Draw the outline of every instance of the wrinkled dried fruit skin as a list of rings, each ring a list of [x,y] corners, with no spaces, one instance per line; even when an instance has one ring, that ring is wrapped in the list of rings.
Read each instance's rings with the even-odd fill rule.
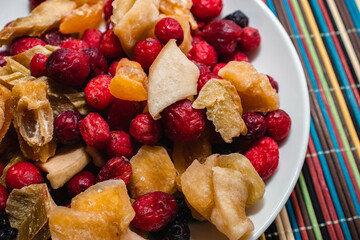
[[[108,125],[101,116],[97,113],[89,113],[84,119],[79,122],[79,127],[81,135],[86,143],[90,146],[96,148],[105,148],[109,142],[111,137],[109,127]]]
[[[66,42],[74,38],[69,34],[63,34],[57,29],[52,29],[54,30],[49,30],[44,33],[39,37],[48,44],[50,45],[59,46],[59,47]]]
[[[197,29],[198,25],[194,17],[190,11],[190,10],[192,6],[192,1],[186,0],[160,0],[160,12],[165,14],[166,15],[170,16],[171,15],[175,15],[183,17],[190,23],[191,27],[192,30]]]
[[[119,157],[123,156],[127,158],[131,158],[134,153],[134,149],[132,141],[130,135],[123,131],[112,131],[110,132],[111,136],[110,140],[105,150],[106,154],[110,157]]]
[[[136,44],[134,51],[134,60],[140,63],[142,67],[144,70],[148,70],[151,65],[154,61],[160,52],[162,48],[160,41],[154,38],[148,38]]]
[[[267,128],[266,135],[272,138],[277,141],[280,141],[286,138],[290,131],[291,125],[291,119],[289,115],[283,110],[280,109],[273,112],[268,113],[265,118],[268,127]]]
[[[244,51],[250,51],[255,49],[259,47],[261,40],[260,34],[258,30],[254,28],[250,27],[245,27],[243,30],[243,36],[239,42],[239,48]]]
[[[14,41],[11,45],[10,50],[11,55],[16,55],[21,53],[34,47],[38,45],[45,46],[46,44],[44,41],[38,38],[23,37]]]
[[[241,27],[242,28],[248,26],[249,19],[248,18],[242,11],[238,10],[236,10],[236,11],[226,16],[224,19],[231,20]]]
[[[47,73],[46,68],[46,62],[48,57],[42,54],[35,54],[30,63],[30,69],[32,76],[38,78],[42,76],[46,76]]]
[[[73,111],[65,111],[60,114],[55,118],[54,125],[54,132],[61,143],[66,144],[73,144],[79,141],[81,138],[79,127],[79,122],[82,118],[81,114],[77,112]]]
[[[267,128],[267,124],[265,118],[261,114],[252,112],[247,112],[243,114],[243,119],[248,129],[248,131],[246,137],[249,139],[255,139],[264,136]]]
[[[119,130],[128,131],[131,122],[135,117],[141,113],[142,109],[139,103],[138,103],[134,101],[128,101],[117,99],[115,99],[111,105],[109,109],[107,118],[106,120],[109,125],[110,129],[115,130]]]
[[[133,119],[130,125],[129,131],[132,136],[138,141],[142,143],[147,145],[151,145],[155,144],[159,141],[162,132],[160,123],[152,118],[151,115],[147,113],[148,114],[142,114],[138,115],[135,119]]]
[[[8,193],[6,189],[3,185],[0,185],[0,212],[5,211],[6,203],[6,202],[8,198]],[[0,235],[1,237],[1,233]]]
[[[268,78],[271,85],[276,91],[278,94],[279,89],[278,82],[271,77],[272,76],[266,75]]]
[[[184,38],[184,33],[182,28],[179,22],[172,18],[163,18],[156,24],[155,29],[155,34],[157,38],[158,39],[159,39],[161,43],[165,45],[170,39],[176,39],[176,42],[178,46],[183,42]]]
[[[104,14],[105,20],[109,20],[113,12],[113,8],[112,4],[114,0],[107,0],[105,5],[104,8]]]
[[[219,70],[225,66],[227,64],[225,63],[219,63],[215,65],[212,71],[214,74],[218,75]]]
[[[100,42],[100,49],[103,53],[106,58],[109,59],[113,59],[121,56],[122,54],[123,56],[123,51],[122,46],[118,38],[114,33],[112,29],[108,29],[102,36]]]
[[[213,73],[209,72],[209,73],[200,74],[197,84],[198,84],[197,90],[199,95],[199,93],[200,91],[205,84],[211,79],[220,79],[222,78],[217,75]]]
[[[170,222],[175,218],[177,211],[177,204],[175,199],[173,196],[163,192],[154,192],[142,196],[136,199],[133,205],[134,210],[136,214],[132,222],[135,227],[143,231],[156,231],[160,230],[166,226]]]
[[[114,60],[111,64],[109,68],[109,72],[108,72],[110,76],[114,77],[115,76],[117,67],[119,62],[118,60]]]
[[[205,64],[205,65],[211,69],[215,66],[218,60],[218,57],[216,52],[213,46],[204,41],[202,41],[193,46],[193,48],[189,51],[188,56],[188,58],[193,61]]]
[[[83,171],[74,176],[68,183],[67,186],[67,190],[70,196],[73,197],[84,191],[96,183],[96,180],[94,176],[91,172],[87,171]]]
[[[45,182],[39,170],[32,164],[28,162],[21,162],[14,165],[10,168],[9,169],[6,175],[6,185],[9,190],[16,189],[14,188],[20,189],[23,187],[33,184],[37,184]]]
[[[208,21],[220,15],[220,14],[222,10],[223,4],[222,0],[193,0],[193,5],[191,9],[191,11],[197,19],[200,19],[204,21]]]
[[[100,42],[102,34],[102,32],[98,29],[87,29],[84,33],[82,37],[82,40],[86,42],[91,46],[99,48],[100,46]]]
[[[77,39],[73,39],[66,42],[61,45],[61,48],[69,48],[74,50],[81,51],[85,50],[90,47],[88,43],[82,40]]]
[[[225,55],[224,60],[224,62],[237,61],[242,62],[240,61],[250,62],[246,54],[245,53],[238,50],[236,50],[232,53],[227,55]]]
[[[12,121],[12,114],[10,110],[10,103],[11,91],[5,87],[0,84],[0,142],[1,142],[9,128]]]
[[[4,56],[9,56],[11,55],[9,51],[1,50],[0,53],[0,67],[1,67],[5,66],[7,62],[6,61],[4,58]]]
[[[102,74],[106,74],[108,71],[108,65],[104,55],[98,47],[89,47],[89,48],[83,51],[87,56],[89,61],[90,69],[90,77],[95,77]]]
[[[111,94],[109,89],[110,85],[111,77],[107,75],[98,75],[98,76],[90,80],[84,90],[85,96],[88,104],[92,107],[96,109],[104,109],[108,107],[112,102],[114,98]]]
[[[130,162],[124,157],[118,157],[108,160],[106,163],[101,169],[97,177],[98,182],[105,181],[111,179],[119,180],[123,180],[126,185],[128,184],[132,175],[132,170]]]

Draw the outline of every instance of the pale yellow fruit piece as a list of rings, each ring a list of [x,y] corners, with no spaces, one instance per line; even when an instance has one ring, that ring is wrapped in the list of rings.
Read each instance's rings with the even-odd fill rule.
[[[196,159],[186,170],[181,177],[181,189],[188,203],[200,214],[206,219],[210,219],[211,212],[214,205],[214,199],[212,185],[212,173],[211,168],[205,165],[199,163]]]
[[[231,240],[237,240],[252,231],[254,228],[253,224],[250,219],[246,216],[245,209],[245,204],[248,197],[249,187],[243,175],[238,171],[226,168],[216,167],[212,168],[213,174],[212,178],[213,182],[213,186],[215,205],[212,211],[210,219],[211,223],[215,225],[219,231],[223,233]]]
[[[149,112],[154,119],[161,119],[160,112],[167,107],[176,102],[194,95],[197,93],[197,82],[200,72],[196,65],[188,59],[176,44],[176,39],[171,39],[163,48],[151,66],[149,71],[148,86],[148,100]]]
[[[111,240],[120,239],[121,233],[120,229],[115,226],[110,224],[104,219],[102,215],[92,212],[86,212],[59,206],[60,207],[56,207],[51,211],[49,219],[49,224],[51,235],[52,240],[72,240],[76,239],[87,240]]]
[[[192,6],[192,1],[190,0],[160,0],[160,11],[165,14],[168,15],[176,15],[184,17],[190,22],[192,30],[196,30],[198,26],[196,21],[193,16],[190,10]]]
[[[262,74],[259,74],[252,64],[245,62],[231,61],[224,67],[219,71],[218,75],[224,79],[231,81],[236,88],[238,92],[241,99],[241,102],[245,112],[265,112],[274,111],[278,109],[280,104],[278,95],[271,85],[266,75]]]
[[[247,132],[247,128],[242,118],[242,107],[239,95],[237,93],[235,88],[229,81],[217,79],[211,79],[204,85],[199,94],[197,98],[192,105],[194,109],[199,109],[206,108],[206,114],[208,119],[213,122],[216,131],[219,132],[224,141],[229,143],[232,142],[232,138],[237,137],[241,134],[245,136]]]
[[[12,92],[2,85],[0,85],[0,143],[2,140],[9,128],[12,120],[12,115],[10,109],[9,100]]]
[[[113,30],[120,40],[123,49],[128,56],[133,56],[133,51],[136,44],[152,34],[150,32],[156,24],[159,18],[159,0],[116,0],[112,3],[113,9],[113,15],[111,16],[111,20],[114,24]]]
[[[239,171],[249,184],[249,195],[246,201],[246,206],[250,206],[258,201],[263,197],[265,190],[265,184],[254,168],[250,161],[243,155],[239,153],[234,153],[227,155],[221,155],[217,160],[217,166],[224,168],[230,168]]]
[[[12,59],[18,62],[27,68],[30,68],[30,63],[34,55],[39,54],[46,55],[44,56],[49,56],[53,51],[50,50],[45,46],[38,45],[30,49],[19,54],[15,55],[11,57]]]
[[[7,63],[3,68],[6,68],[7,70],[7,74],[3,74],[5,75],[13,73],[20,73],[26,76],[30,76],[31,74],[30,69],[26,67],[10,57],[4,57]],[[13,84],[12,88],[14,86]]]
[[[165,192],[171,194],[176,191],[176,170],[173,163],[170,158],[165,148],[158,146],[149,146],[145,145],[141,147],[136,155],[132,157],[130,161],[132,169],[132,176],[128,186],[132,198],[137,198],[145,194],[157,191]]]
[[[0,32],[0,46],[10,43],[14,38],[19,37],[24,35],[33,36],[39,36],[47,30],[57,26],[60,22],[62,18],[71,12],[76,7],[76,3],[70,0],[47,0],[32,10],[29,16],[24,17],[16,19],[16,20],[2,30]]]

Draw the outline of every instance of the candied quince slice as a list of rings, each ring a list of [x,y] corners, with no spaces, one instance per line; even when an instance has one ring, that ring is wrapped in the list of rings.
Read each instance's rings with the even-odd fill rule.
[[[113,15],[111,16],[111,20],[114,24],[114,32],[118,37],[125,52],[128,56],[133,56],[133,51],[136,44],[151,35],[151,31],[156,24],[158,20],[159,16],[159,0],[115,0],[112,5],[113,7]]]
[[[16,19],[15,21],[10,24],[0,31],[0,46],[11,43],[14,38],[19,37],[24,35],[33,36],[39,36],[47,30],[57,26],[60,22],[62,18],[68,14],[76,7],[76,3],[70,0],[47,0],[32,10],[29,16]]]
[[[20,189],[15,189],[11,192],[7,201],[6,208],[6,212],[9,216],[9,220],[12,227],[18,229],[18,234],[17,239],[33,239],[43,227],[47,224],[49,215],[51,210],[56,206],[47,188],[46,184],[32,184],[34,185],[27,186]]]
[[[100,182],[92,186],[72,199],[71,204],[72,209],[100,215],[104,219],[111,225],[123,232],[125,232],[135,215],[135,212],[132,207],[125,183],[121,180],[107,180],[109,181]]]
[[[165,192],[169,194],[173,194],[176,190],[176,170],[173,163],[170,158],[165,148],[158,146],[149,146],[145,145],[141,147],[136,155],[132,157],[130,161],[132,169],[132,176],[128,186],[132,198],[137,198],[145,194],[157,191]]]
[[[163,48],[151,66],[149,71],[148,88],[148,102],[149,112],[154,119],[160,119],[160,112],[172,104],[178,101],[194,95],[197,93],[197,81],[200,73],[195,64],[188,59],[176,44],[176,39],[171,39]]]
[[[11,96],[11,91],[7,89],[7,88],[0,84],[0,143],[2,140],[9,128],[12,120],[12,115],[10,109],[9,100]]]
[[[165,14],[168,15],[175,15],[179,16],[184,17],[186,18],[188,22],[190,22],[192,30],[198,29],[197,28],[197,23],[192,14],[190,10],[192,6],[192,1],[190,0],[160,0],[160,11]]]
[[[51,211],[49,219],[49,224],[51,235],[52,240],[71,240],[75,239],[88,240],[109,240],[120,239],[121,231],[117,228],[106,221],[103,216],[97,213],[80,211],[70,208],[60,206],[56,207]]]
[[[12,56],[11,58],[21,64],[25,67],[29,69],[30,67],[30,63],[34,55],[38,54],[42,54],[46,56],[48,56],[56,49],[58,49],[58,47],[55,47],[54,50],[50,50],[45,46],[38,45],[28,50],[16,55]]]
[[[142,83],[146,82],[147,76],[143,69],[139,63],[135,61],[132,61],[126,58],[122,58],[119,62],[116,69],[116,75],[120,76],[127,77],[132,80]]]
[[[102,19],[103,10],[104,4],[102,1],[99,1],[95,4],[91,5],[85,4],[76,9],[72,10],[69,15],[65,16],[62,20],[59,28],[60,32],[66,34],[77,33],[81,33],[88,29],[97,28],[100,23]]]
[[[110,84],[110,93],[115,97],[119,99],[130,101],[142,101],[147,100],[148,96],[147,97],[147,92],[145,88],[141,82],[135,81],[127,77],[121,76],[114,76],[111,81]]]
[[[241,134],[245,136],[247,132],[247,128],[242,118],[242,107],[240,99],[237,93],[235,88],[229,81],[217,79],[212,79],[206,83],[201,90],[197,98],[194,102],[192,106],[197,109],[207,108],[206,114],[208,119],[213,122],[216,131],[219,132],[224,141],[229,143],[232,142],[232,138],[237,137]]]
[[[211,212],[214,205],[214,199],[212,183],[212,173],[211,168],[203,164],[201,164],[196,159],[186,170],[181,176],[181,189],[184,195],[187,202],[201,215],[206,219],[210,219]]]
[[[221,78],[231,81],[236,88],[238,92],[241,99],[241,102],[245,112],[265,112],[274,111],[278,109],[280,104],[278,95],[271,85],[266,75],[258,73],[252,64],[242,61],[243,62],[231,61],[224,67],[218,73]]]

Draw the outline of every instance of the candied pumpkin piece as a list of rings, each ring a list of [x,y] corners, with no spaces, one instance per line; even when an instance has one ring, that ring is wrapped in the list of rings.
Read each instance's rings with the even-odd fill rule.
[[[170,194],[174,193],[176,190],[176,170],[165,148],[158,146],[149,146],[145,145],[141,147],[136,155],[132,157],[130,161],[132,169],[132,176],[128,186],[132,198],[137,198],[145,194],[157,191],[161,191]]]
[[[126,77],[120,76],[114,76],[111,81],[110,86],[110,93],[115,97],[119,99],[130,101],[142,101],[147,100],[148,96],[147,97],[147,92],[143,84],[137,81],[132,80]]]
[[[224,79],[229,80],[236,88],[238,92],[241,99],[241,102],[245,112],[265,112],[274,111],[278,109],[280,104],[278,95],[275,89],[273,89],[266,75],[262,74],[259,74],[252,64],[244,61],[240,62],[236,61],[231,61],[224,67],[219,71],[218,75]]]
[[[11,91],[7,89],[7,88],[0,84],[0,142],[1,142],[9,128],[12,120],[12,115],[10,109],[9,101],[11,96]]]
[[[116,75],[120,76],[127,77],[132,80],[135,81],[142,83],[146,82],[147,76],[143,69],[139,63],[135,61],[132,61],[126,58],[122,58],[119,62],[116,69]]]
[[[219,132],[224,141],[229,143],[232,142],[232,138],[237,137],[241,134],[245,136],[247,132],[247,128],[242,118],[242,108],[240,99],[237,93],[235,88],[229,81],[217,79],[211,79],[204,85],[196,99],[193,104],[193,108],[198,109],[206,108],[206,114],[208,119],[213,122],[216,131]]]
[[[12,56],[11,58],[21,64],[25,67],[29,69],[30,67],[30,63],[34,55],[38,54],[42,54],[46,56],[48,56],[56,49],[58,49],[58,47],[55,47],[54,50],[49,50],[49,48],[45,46],[38,45],[28,50],[16,55]]]
[[[151,35],[151,31],[156,24],[159,18],[159,0],[115,0],[112,5],[113,7],[113,15],[111,16],[111,20],[114,24],[113,32],[118,36],[124,51],[128,56],[133,56],[133,52],[135,45],[139,42],[143,40]]]
[[[9,220],[12,227],[17,229],[18,231],[17,239],[34,239],[37,234],[45,228],[47,227],[48,217],[52,209],[56,206],[47,188],[46,184],[34,184],[18,189],[12,190],[7,201],[6,208],[6,212],[9,216]],[[49,232],[47,232],[46,236],[50,236]]]
[[[5,45],[10,43],[14,38],[26,35],[31,36],[39,36],[47,30],[57,26],[60,23],[61,19],[74,9],[75,9],[76,3],[70,0],[47,0],[33,9],[29,16],[19,18],[0,31],[0,46]]]
[[[227,168],[214,167],[212,168],[213,174],[212,178],[214,195],[215,206],[212,211],[210,219],[211,223],[215,225],[219,231],[223,233],[231,240],[237,240],[253,230],[254,226],[251,220],[246,216],[245,209],[245,204],[247,200],[249,191],[249,187],[243,175],[238,171]]]
[[[121,180],[107,180],[109,181],[100,182],[92,186],[85,191],[79,194],[72,199],[71,204],[71,208],[77,210],[100,215],[104,220],[108,222],[108,225],[113,226],[118,229],[122,232],[126,231],[135,215],[135,212],[132,207],[125,183]]]
[[[66,16],[62,19],[59,28],[60,32],[64,34],[78,33],[82,33],[87,29],[97,28],[101,21],[103,12],[104,3],[103,1],[99,1],[91,6],[86,3],[79,7],[73,10]]]
[[[168,15],[175,15],[180,16],[186,18],[189,23],[190,21],[191,27],[192,31],[193,30],[197,29],[197,23],[192,14],[190,10],[192,6],[192,1],[190,0],[160,0],[160,11],[165,14]]]

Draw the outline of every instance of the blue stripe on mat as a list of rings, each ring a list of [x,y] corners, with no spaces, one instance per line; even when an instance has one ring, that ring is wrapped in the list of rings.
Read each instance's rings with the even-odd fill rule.
[[[297,222],[293,208],[290,200],[288,200],[285,206],[286,206],[287,211],[291,225],[293,230],[297,230],[298,231],[293,231],[294,236],[296,240],[300,240],[302,239],[299,228],[297,224]]]

